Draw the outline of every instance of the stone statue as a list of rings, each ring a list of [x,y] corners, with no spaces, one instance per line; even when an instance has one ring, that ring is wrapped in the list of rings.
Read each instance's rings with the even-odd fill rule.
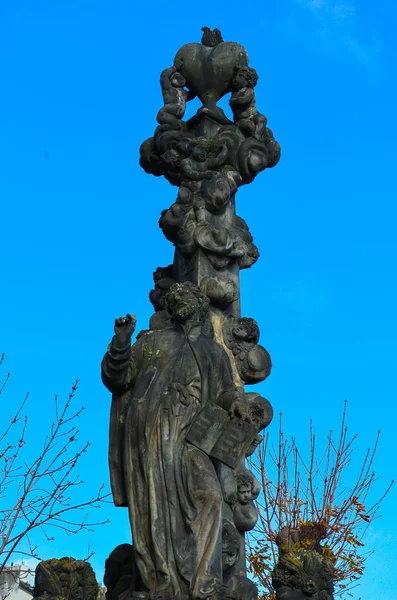
[[[237,318],[229,317],[224,324],[224,337],[226,345],[233,353],[238,371],[241,378],[245,383],[250,384],[256,383],[262,381],[268,377],[271,371],[271,359],[269,354],[262,346],[258,345],[259,337],[259,327],[253,318]]]
[[[247,227],[248,241],[241,234],[241,224],[233,211],[233,199],[239,187],[252,181],[261,171],[276,165],[280,157],[280,148],[267,124],[267,118],[257,110],[254,88],[259,80],[256,71],[248,65],[248,57],[244,47],[234,42],[225,42],[219,30],[211,30],[205,27],[201,43],[186,44],[175,55],[173,66],[163,71],[160,80],[164,103],[157,116],[159,125],[152,136],[140,146],[140,163],[147,173],[165,176],[171,184],[179,186],[178,196],[173,205],[162,213],[160,224],[164,234],[187,260],[201,250],[208,258],[216,273],[232,262],[243,268],[250,267],[258,257]],[[183,121],[187,102],[197,96],[204,105],[191,120]],[[216,103],[227,93],[231,93],[230,102],[234,120],[230,121]]]
[[[333,600],[334,584],[334,565],[324,553],[324,549],[321,542],[326,536],[326,528],[324,524],[310,522],[301,524],[295,528],[285,525],[278,533],[276,540],[279,554],[279,558],[272,574],[272,584],[276,592],[276,600],[305,600],[309,598],[320,600]]]
[[[166,298],[166,305],[171,318],[171,327],[162,330],[145,332],[131,348],[130,340],[135,328],[135,318],[130,315],[115,321],[115,333],[102,363],[102,381],[113,394],[111,415],[109,460],[114,501],[117,506],[128,506],[134,544],[135,559],[146,591],[153,598],[191,598],[195,600],[218,597],[222,579],[221,545],[220,536],[222,517],[222,493],[213,462],[205,453],[186,441],[186,434],[198,414],[207,403],[213,403],[237,416],[250,420],[247,408],[234,385],[229,359],[221,346],[202,332],[209,309],[208,299],[196,285],[187,282],[171,286]]]
[[[301,549],[286,555],[281,555],[273,572],[272,583],[276,591],[276,600],[304,600],[308,599],[325,600],[333,600],[334,584],[333,586],[334,572],[334,568],[329,560],[314,550]]]
[[[258,591],[256,585],[241,573],[237,574],[233,572],[233,568],[237,565],[240,555],[240,536],[235,526],[228,520],[224,518],[222,532],[222,560],[224,579],[225,584],[228,588],[230,597],[245,600],[258,600]]]
[[[140,331],[131,348],[131,338],[135,329],[135,316],[128,315],[115,321],[115,333],[102,362],[102,380],[112,394],[109,459],[112,490],[115,505],[128,507],[133,544],[122,544],[110,554],[106,569],[107,600],[227,600],[257,600],[258,590],[246,575],[244,534],[257,522],[256,500],[260,486],[252,473],[245,468],[244,458],[253,454],[262,440],[260,433],[272,420],[273,412],[269,401],[256,392],[246,393],[243,386],[264,381],[271,371],[271,356],[259,342],[259,327],[253,319],[240,317],[240,270],[250,268],[260,257],[247,223],[236,214],[235,196],[240,186],[251,183],[260,172],[277,164],[281,150],[257,105],[254,89],[259,76],[248,64],[248,52],[238,43],[224,41],[220,30],[204,27],[201,42],[186,44],[176,53],[172,66],[163,70],[160,77],[163,105],[158,112],[155,133],[140,145],[140,164],[147,173],[164,177],[178,189],[174,203],[162,212],[158,224],[175,249],[173,263],[154,272],[154,286],[149,297],[155,311],[149,320],[149,329]],[[196,96],[203,103],[194,116],[184,121],[187,104]],[[232,121],[216,103],[226,94],[230,95]]]

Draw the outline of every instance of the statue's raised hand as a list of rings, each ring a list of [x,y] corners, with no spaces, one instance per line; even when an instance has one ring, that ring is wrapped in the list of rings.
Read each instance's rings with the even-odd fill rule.
[[[136,324],[136,316],[128,314],[124,317],[116,318],[114,327],[115,335],[118,345],[122,347],[123,346],[130,342],[131,337],[134,332]]]

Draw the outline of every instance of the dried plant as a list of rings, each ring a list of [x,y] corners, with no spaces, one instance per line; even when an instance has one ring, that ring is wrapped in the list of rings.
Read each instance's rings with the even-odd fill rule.
[[[66,401],[62,405],[56,395],[54,421],[50,423],[49,430],[37,455],[32,459],[27,438],[28,417],[26,413],[28,393],[12,414],[0,435],[0,575],[9,564],[16,552],[20,555],[40,559],[37,539],[41,536],[47,541],[54,540],[55,532],[59,531],[68,535],[76,534],[83,530],[89,530],[108,521],[91,521],[88,517],[89,509],[99,509],[104,502],[108,502],[109,495],[102,484],[96,493],[83,500],[77,499],[75,495],[76,489],[81,487],[83,482],[76,469],[80,459],[90,446],[88,442],[76,449],[78,433],[77,422],[84,408],[74,411],[72,407],[78,384],[76,379]],[[10,378],[9,373],[0,387],[0,402]],[[6,411],[5,404],[1,403],[2,422]],[[4,354],[0,359],[0,366],[4,360]]]
[[[280,418],[277,446],[273,445],[268,433],[258,452],[257,458],[251,461],[251,467],[261,481],[262,491],[257,503],[259,515],[258,524],[249,537],[249,554],[250,570],[258,580],[263,591],[263,598],[273,600],[275,593],[272,584],[272,571],[277,561],[280,548],[280,532],[310,528],[320,532],[322,554],[335,565],[335,595],[340,596],[355,587],[363,572],[367,558],[372,554],[371,550],[365,551],[363,539],[370,524],[377,518],[380,505],[392,486],[393,480],[383,494],[371,505],[368,494],[377,478],[373,469],[374,460],[379,440],[379,430],[373,448],[367,451],[354,478],[350,472],[353,448],[357,435],[348,438],[345,401],[339,437],[335,439],[331,430],[323,452],[319,453],[316,447],[316,436],[310,421],[310,443],[307,460],[300,451],[295,438],[286,439],[282,425],[282,414]],[[346,482],[348,474],[352,485]]]

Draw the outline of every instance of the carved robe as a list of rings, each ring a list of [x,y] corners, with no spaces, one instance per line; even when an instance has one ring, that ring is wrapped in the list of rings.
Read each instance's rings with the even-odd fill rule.
[[[115,505],[128,506],[137,563],[144,585],[158,597],[204,599],[216,595],[221,581],[221,549],[222,493],[212,462],[208,456],[185,440],[185,436],[198,412],[208,402],[214,402],[227,409],[234,398],[234,389],[229,360],[223,348],[212,339],[202,334],[198,325],[187,333],[180,326],[146,333],[130,348],[120,351],[110,345],[102,364],[102,379],[113,395],[111,414],[109,458],[112,488]]]

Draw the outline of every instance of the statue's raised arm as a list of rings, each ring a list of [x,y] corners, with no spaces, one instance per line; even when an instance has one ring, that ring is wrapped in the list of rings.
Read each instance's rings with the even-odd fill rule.
[[[133,358],[132,354],[137,354],[137,352],[133,353],[131,347],[131,339],[135,330],[136,320],[135,315],[128,314],[124,317],[116,318],[114,326],[114,335],[109,345],[102,362],[102,380],[106,387],[113,393],[120,393],[130,387],[136,375],[136,363]]]

